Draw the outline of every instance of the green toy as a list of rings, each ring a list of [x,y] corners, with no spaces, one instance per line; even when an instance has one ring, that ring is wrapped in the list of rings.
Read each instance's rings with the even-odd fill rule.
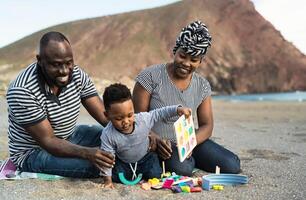
[[[120,173],[119,174],[119,178],[122,183],[126,185],[134,185],[141,181],[142,177],[142,176],[141,172],[137,177],[137,178],[132,181],[127,180],[122,172]]]

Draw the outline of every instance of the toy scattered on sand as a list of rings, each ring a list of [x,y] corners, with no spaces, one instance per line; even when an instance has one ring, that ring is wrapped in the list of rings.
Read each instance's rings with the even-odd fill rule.
[[[215,186],[215,188],[212,186],[219,185],[223,186],[232,185],[239,185],[248,183],[248,177],[244,175],[232,174],[209,174],[211,175],[206,175],[202,177],[203,181],[202,188],[205,190],[210,190],[211,188],[216,189],[220,189],[220,187],[216,188]]]
[[[224,186],[233,185],[240,185],[248,183],[248,177],[244,175],[230,174],[224,174],[220,173],[220,168],[216,165],[216,174],[212,174],[194,178],[185,176],[181,176],[174,173],[170,174],[169,172],[165,173],[163,168],[163,173],[160,179],[155,178],[147,180],[149,181],[141,183],[141,188],[145,190],[156,189],[170,189],[174,193],[182,193],[180,192],[187,193],[200,192],[203,190],[208,190],[212,189],[220,191],[224,190]],[[164,169],[164,163],[163,166]]]
[[[196,178],[187,177],[178,175],[174,173],[165,172],[165,163],[163,160],[162,165],[162,172],[160,180],[157,178],[149,179],[148,182],[143,182],[140,187],[145,190],[156,189],[169,189],[176,193],[180,193],[201,192],[203,189],[208,191],[212,188],[215,190],[223,190],[224,186],[231,185],[239,185],[248,183],[248,177],[244,175],[230,174],[224,174],[220,173],[220,168],[216,165],[216,173]],[[174,128],[177,140],[177,144],[179,157],[180,161],[183,162],[193,150],[197,143],[196,141],[194,124],[191,116],[187,120],[183,114],[174,124]],[[126,180],[123,174],[119,172],[119,177],[122,183],[129,185],[134,185],[138,183],[142,179],[142,174],[139,174],[137,178],[134,170],[133,181]]]
[[[142,178],[142,174],[139,174],[134,180],[130,181],[126,179],[123,173],[119,173],[119,178],[122,183],[126,185],[135,185],[140,182]]]

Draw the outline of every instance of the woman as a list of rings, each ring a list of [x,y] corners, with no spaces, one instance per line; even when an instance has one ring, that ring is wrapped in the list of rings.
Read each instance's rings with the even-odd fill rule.
[[[214,172],[216,165],[220,167],[222,173],[239,173],[240,169],[240,160],[236,155],[209,139],[211,137],[213,128],[213,119],[211,101],[211,88],[209,82],[194,71],[199,67],[207,52],[207,48],[211,46],[211,37],[205,24],[199,21],[196,21],[183,28],[176,41],[175,47],[173,48],[174,58],[173,62],[165,64],[154,65],[145,69],[137,76],[135,86],[133,92],[133,98],[136,112],[147,111],[169,105],[180,104],[187,107],[192,108],[194,121],[195,120],[197,145],[190,156],[184,162],[180,162],[178,155],[175,136],[173,132],[173,123],[179,118],[175,117],[156,123],[152,130],[152,135],[156,137],[157,149],[160,156],[165,162],[167,170],[182,175],[191,176],[194,167],[210,172]]]

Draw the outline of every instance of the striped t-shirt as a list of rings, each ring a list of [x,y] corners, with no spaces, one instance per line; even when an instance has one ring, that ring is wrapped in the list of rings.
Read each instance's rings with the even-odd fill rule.
[[[181,91],[174,85],[169,76],[166,69],[166,64],[160,64],[151,66],[143,70],[136,78],[136,82],[138,82],[144,89],[150,93],[151,97],[150,101],[149,110],[171,105],[175,105],[179,104],[183,106],[191,108],[194,121],[196,129],[198,127],[197,112],[198,107],[207,97],[211,95],[211,88],[209,82],[204,78],[197,73],[193,73],[191,82],[186,90]],[[176,142],[176,138],[174,132],[173,123],[178,119],[178,115],[161,121],[156,122],[152,129],[152,130],[163,138],[169,139],[172,141]]]
[[[86,73],[81,70],[78,66],[74,67],[71,80],[67,86],[63,88],[58,96],[53,95],[49,87],[46,83],[41,72],[41,70],[35,62],[24,69],[10,85],[7,92],[8,114],[8,127],[9,147],[10,157],[16,166],[21,167],[27,156],[36,148],[40,148],[37,142],[25,131],[24,127],[38,123],[45,119],[48,119],[53,129],[55,135],[59,138],[65,139],[69,137],[74,131],[79,113],[80,109],[81,99],[98,95],[96,90],[92,82]]]

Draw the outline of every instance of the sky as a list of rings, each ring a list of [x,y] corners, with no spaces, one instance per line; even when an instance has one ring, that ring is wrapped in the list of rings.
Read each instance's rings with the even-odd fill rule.
[[[178,1],[179,0],[88,0],[84,1],[78,0],[0,0],[0,48],[16,41],[32,33],[51,26],[75,20],[95,17],[108,15],[154,7],[161,6]],[[306,17],[304,17],[306,10],[306,1],[302,0],[253,0],[256,9],[262,16],[273,24],[275,28],[281,32],[285,39],[291,42],[306,55]]]

